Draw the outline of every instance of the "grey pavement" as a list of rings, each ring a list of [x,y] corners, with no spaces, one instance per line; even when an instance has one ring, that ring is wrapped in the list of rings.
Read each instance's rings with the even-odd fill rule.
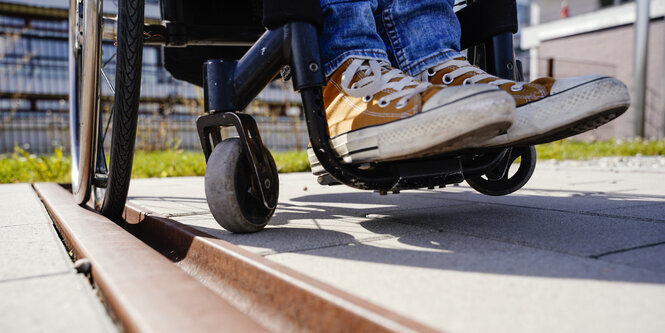
[[[477,193],[464,183],[435,191],[404,191],[400,194],[384,196],[343,186],[325,187],[318,185],[311,174],[280,174],[280,202],[271,223],[260,233],[235,236],[223,230],[210,215],[204,196],[203,178],[138,179],[132,182],[129,199],[134,203],[257,253],[267,258],[438,329],[450,332],[661,332],[665,329],[665,166],[617,166],[594,163],[539,163],[533,177],[524,189],[505,197],[490,197]]]
[[[87,279],[84,275],[76,273],[72,262],[54,228],[53,224],[41,202],[29,184],[0,184],[0,296],[0,332],[113,332],[117,330],[108,316]]]

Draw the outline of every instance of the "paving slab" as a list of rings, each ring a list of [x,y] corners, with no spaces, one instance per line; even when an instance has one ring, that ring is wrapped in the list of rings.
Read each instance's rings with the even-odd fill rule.
[[[3,184],[0,188],[0,228],[16,225],[37,224],[51,224],[51,223],[39,199],[34,192],[30,184]]]
[[[0,228],[0,284],[4,281],[39,276],[68,273],[73,272],[73,265],[57,235],[52,225],[40,224],[27,224]]]
[[[533,176],[523,189],[510,195],[497,197],[485,196],[466,186],[450,187],[438,192],[440,196],[450,199],[457,200],[549,209],[576,212],[631,207],[637,207],[665,202],[665,171],[658,169],[633,169],[586,167],[582,164],[570,166],[563,166],[556,163],[539,163]]]
[[[436,232],[330,248],[272,255],[268,258],[427,324],[448,332],[657,332],[665,329],[665,319],[660,310],[665,304],[665,275],[596,260],[531,249],[521,246],[443,232]]]
[[[205,198],[197,194],[204,193],[204,185],[202,177],[182,177],[180,178],[166,178],[136,179],[131,182],[131,188],[132,202],[161,213],[166,216],[177,216],[210,213]]]
[[[494,204],[475,204],[417,210],[407,210],[384,213],[384,217],[405,223],[414,224],[446,232],[452,232],[528,246],[536,248],[584,256],[594,256],[618,250],[665,242],[665,224],[645,221],[630,220],[614,217],[581,214]]]
[[[0,296],[0,332],[116,332],[117,330],[103,308],[96,294],[85,277],[77,273],[45,209],[30,184],[0,184]]]
[[[43,275],[51,275],[73,271],[73,265],[62,244],[45,209],[30,184],[8,184],[0,186],[0,281],[11,280]]]
[[[2,297],[0,304],[0,332],[61,332],[65,333],[76,332],[86,333],[91,332],[117,332],[92,290],[88,281],[83,275],[72,273],[29,278],[0,283],[0,293]]]
[[[491,197],[479,194],[465,184],[434,191],[404,191],[400,194],[384,196],[343,186],[326,187],[318,185],[311,174],[280,174],[280,200],[274,218],[264,231],[248,235],[237,235],[223,231],[206,209],[202,178],[170,179],[167,187],[153,179],[133,181],[129,196],[132,202],[208,233],[213,237],[224,239],[263,256],[434,327],[448,332],[506,332],[561,331],[659,332],[665,330],[665,319],[659,310],[665,307],[665,224],[658,212],[665,204],[665,171],[658,169],[601,168],[543,163],[523,190],[505,197]]]

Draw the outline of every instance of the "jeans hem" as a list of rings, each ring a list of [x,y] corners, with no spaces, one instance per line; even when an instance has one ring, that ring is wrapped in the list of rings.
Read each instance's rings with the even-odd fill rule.
[[[385,50],[377,49],[369,49],[365,50],[353,50],[345,52],[341,54],[332,60],[324,64],[324,68],[325,76],[328,77],[336,70],[346,61],[350,58],[363,59],[384,61],[389,62],[387,53]]]

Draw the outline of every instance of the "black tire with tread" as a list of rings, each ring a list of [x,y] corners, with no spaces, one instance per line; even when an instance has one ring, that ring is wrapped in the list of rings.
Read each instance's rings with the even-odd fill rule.
[[[113,219],[118,218],[123,212],[128,193],[132,167],[137,126],[141,79],[143,44],[144,0],[118,0],[118,28],[116,52],[115,94],[113,102],[113,114],[111,134],[111,146],[108,165],[108,177],[106,189],[93,187],[92,193],[94,197],[96,209],[103,215]],[[97,159],[103,158],[98,152]]]
[[[267,225],[275,210],[266,208],[260,199],[255,197],[248,192],[253,180],[249,163],[244,155],[241,141],[237,138],[229,138],[218,144],[213,150],[207,162],[205,177],[205,191],[208,204],[212,214],[219,225],[229,231],[236,233],[250,233],[260,231]],[[272,164],[273,170],[277,170],[272,156],[268,154],[268,162]],[[278,181],[275,185],[278,192]],[[278,179],[276,174],[274,179]]]

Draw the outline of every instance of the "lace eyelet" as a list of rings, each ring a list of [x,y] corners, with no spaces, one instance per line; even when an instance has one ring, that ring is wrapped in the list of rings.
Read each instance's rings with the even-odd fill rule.
[[[470,78],[465,78],[462,84],[463,85],[469,85],[473,84],[470,80]]]
[[[396,109],[400,109],[404,107],[409,103],[407,102],[398,102],[395,106]]]
[[[515,84],[510,87],[510,89],[511,91],[516,92],[523,90],[523,87],[524,86],[520,85],[519,86]]]
[[[428,70],[427,68],[427,75],[430,77],[435,75],[436,73],[433,68],[429,68]]]
[[[389,105],[390,103],[384,99],[382,97],[380,100],[379,98],[378,105],[380,107],[385,107]]]
[[[371,101],[373,97],[372,95],[367,95],[362,97],[362,101],[365,103],[367,103]]]
[[[443,84],[448,85],[452,83],[454,79],[447,74],[445,74],[442,79]]]
[[[351,85],[351,89],[356,89],[358,87],[357,84],[358,83],[354,83]]]

